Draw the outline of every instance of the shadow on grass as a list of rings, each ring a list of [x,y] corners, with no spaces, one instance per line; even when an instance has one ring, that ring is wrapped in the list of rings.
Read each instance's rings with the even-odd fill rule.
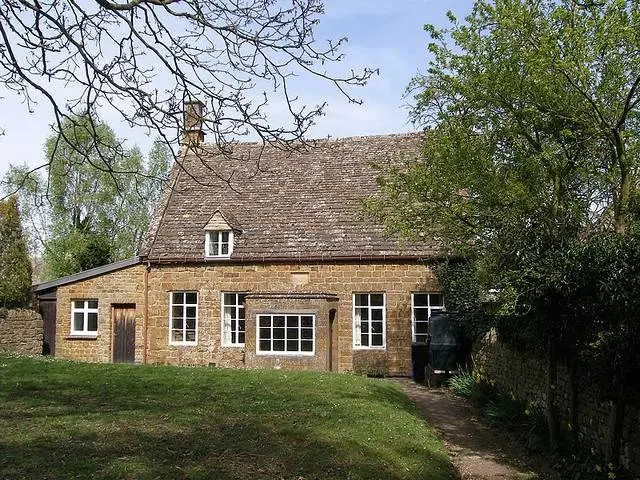
[[[5,406],[0,412],[0,477],[4,478],[189,479],[207,478],[216,479],[329,479],[453,479],[448,460],[430,431],[424,427],[414,408],[397,388],[386,381],[373,381],[342,375],[300,373],[256,372],[180,368],[79,365],[60,362],[25,364],[17,362],[12,373],[0,370],[0,398]]]

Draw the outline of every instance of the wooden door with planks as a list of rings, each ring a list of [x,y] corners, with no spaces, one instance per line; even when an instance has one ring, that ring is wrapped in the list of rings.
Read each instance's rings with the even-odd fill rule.
[[[135,304],[126,304],[124,305],[113,305],[113,340],[112,347],[114,363],[134,363],[135,359],[135,329],[136,325],[135,318]]]

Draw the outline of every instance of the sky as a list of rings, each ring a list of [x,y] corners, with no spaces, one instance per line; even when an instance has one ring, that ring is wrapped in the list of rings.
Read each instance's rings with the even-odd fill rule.
[[[347,37],[348,41],[342,51],[345,55],[342,65],[344,69],[367,66],[379,69],[380,73],[372,78],[366,86],[349,90],[353,96],[363,100],[363,105],[351,104],[334,89],[314,84],[301,95],[306,104],[315,105],[326,101],[328,105],[324,116],[319,118],[308,134],[309,138],[339,137],[407,132],[417,129],[408,120],[408,106],[412,99],[405,96],[405,89],[413,77],[425,72],[429,58],[427,50],[428,37],[423,29],[425,22],[439,26],[447,25],[446,12],[452,10],[458,18],[464,18],[471,10],[473,0],[325,0],[325,13],[316,32],[317,41]],[[0,86],[0,131],[5,132],[0,137],[0,179],[11,164],[35,167],[44,163],[44,141],[51,132],[50,125],[53,121],[52,108],[43,101],[29,109],[18,96]],[[143,129],[131,129],[115,117],[102,116],[119,137],[126,140],[128,146],[138,145],[144,153],[149,150],[152,140]]]

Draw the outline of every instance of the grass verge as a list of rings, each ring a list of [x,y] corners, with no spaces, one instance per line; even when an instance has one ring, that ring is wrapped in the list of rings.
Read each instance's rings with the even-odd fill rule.
[[[179,367],[81,364],[64,361],[2,355],[0,361],[0,478],[31,479],[296,479],[414,479],[449,480],[455,477],[441,443],[396,385],[390,382],[347,375],[305,372],[256,371]]]

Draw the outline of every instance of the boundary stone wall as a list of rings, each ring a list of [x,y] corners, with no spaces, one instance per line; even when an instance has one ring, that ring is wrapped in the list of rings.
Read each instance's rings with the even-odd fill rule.
[[[498,342],[495,332],[493,331],[474,347],[474,368],[476,372],[530,406],[542,408],[546,405],[546,360],[511,350]],[[578,440],[587,448],[592,448],[601,455],[604,455],[611,405],[609,401],[600,401],[594,387],[582,384],[578,390],[577,425],[570,425],[570,389],[569,376],[566,368],[560,364],[558,373],[556,397],[561,426],[565,431],[573,427],[578,433]],[[621,464],[634,475],[636,479],[640,478],[640,408],[636,406],[626,405],[621,451]]]
[[[24,354],[41,355],[43,346],[43,321],[41,315],[32,310],[24,309],[17,309],[15,310],[0,310],[0,350],[10,351]]]

